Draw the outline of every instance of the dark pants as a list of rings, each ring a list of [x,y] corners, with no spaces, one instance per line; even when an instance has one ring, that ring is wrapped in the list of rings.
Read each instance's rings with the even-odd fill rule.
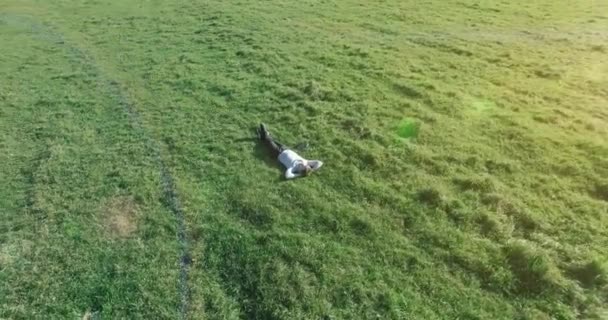
[[[286,148],[284,145],[276,141],[269,135],[264,135],[266,136],[262,139],[265,144],[271,151],[275,157],[278,157]]]

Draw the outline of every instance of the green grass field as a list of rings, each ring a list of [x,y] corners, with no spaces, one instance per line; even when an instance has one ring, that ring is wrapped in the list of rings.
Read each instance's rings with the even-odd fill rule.
[[[136,319],[171,318],[208,319],[608,319],[608,0],[469,1],[355,1],[214,1],[151,0],[145,1],[3,0],[0,7],[0,319]],[[326,163],[319,172],[308,178],[284,182],[282,169],[255,140],[254,127],[265,121],[275,136],[288,145],[309,144],[300,154]]]

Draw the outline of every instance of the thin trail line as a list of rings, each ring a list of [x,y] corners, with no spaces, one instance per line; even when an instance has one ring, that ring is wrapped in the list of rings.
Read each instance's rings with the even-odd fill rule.
[[[51,156],[51,152],[48,145],[44,144],[34,157],[31,161],[30,169],[25,172],[25,178],[28,188],[27,186],[25,197],[25,207],[27,211],[39,221],[47,218],[46,212],[37,207],[36,194],[37,177],[36,176],[42,166]],[[35,223],[34,228],[37,233],[39,225]]]
[[[34,17],[18,15],[5,15],[0,15],[0,20],[25,27],[29,26],[32,32],[45,40],[64,47],[71,55],[72,62],[83,65],[98,81],[102,88],[106,89],[117,102],[121,105],[123,110],[127,115],[132,126],[144,141],[146,147],[151,153],[155,163],[159,168],[161,187],[163,196],[162,203],[175,215],[177,222],[177,230],[176,235],[180,251],[179,264],[179,281],[178,288],[180,296],[180,302],[179,313],[180,319],[186,319],[190,300],[190,291],[188,285],[188,268],[191,261],[190,257],[183,209],[176,191],[174,179],[167,165],[163,160],[159,143],[147,132],[142,123],[141,116],[131,101],[127,98],[118,82],[104,76],[94,59],[88,56],[82,49],[68,44],[60,33],[52,31],[51,27],[37,21]]]

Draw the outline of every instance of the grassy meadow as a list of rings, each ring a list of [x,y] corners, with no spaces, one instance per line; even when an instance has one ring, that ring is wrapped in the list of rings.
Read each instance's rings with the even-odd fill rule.
[[[471,1],[324,0],[284,1],[149,0],[145,1],[5,0],[0,3],[0,284],[0,319],[608,319],[608,0]],[[324,160],[325,166],[311,177],[285,182],[282,168],[256,141],[254,128],[263,121],[281,142],[294,146],[304,142],[303,157]]]

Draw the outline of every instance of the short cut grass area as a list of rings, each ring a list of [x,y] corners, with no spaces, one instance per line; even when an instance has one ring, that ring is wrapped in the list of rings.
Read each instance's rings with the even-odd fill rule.
[[[333,319],[606,319],[608,313],[608,1],[593,1],[301,1],[72,1],[4,0],[0,8],[0,319],[50,318]],[[309,144],[300,154],[326,163],[319,172],[305,179],[284,182],[282,169],[255,141],[254,128],[260,122],[266,122],[274,136],[287,145]]]

